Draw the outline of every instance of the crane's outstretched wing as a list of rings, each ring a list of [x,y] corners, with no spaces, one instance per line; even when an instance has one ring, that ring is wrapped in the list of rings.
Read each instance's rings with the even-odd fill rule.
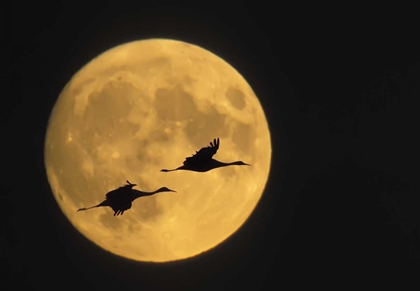
[[[132,204],[133,203],[129,202],[126,201],[115,205],[112,205],[111,208],[112,208],[114,212],[114,216],[122,215],[124,212],[125,211],[131,208]]]
[[[217,151],[219,148],[219,137],[212,142],[210,142],[210,146],[204,147],[202,148],[190,157],[186,158],[183,164],[186,165],[192,165],[205,163],[209,161]]]

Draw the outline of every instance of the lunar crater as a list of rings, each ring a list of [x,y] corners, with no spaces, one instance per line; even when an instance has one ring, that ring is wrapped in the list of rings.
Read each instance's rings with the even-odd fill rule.
[[[229,88],[226,92],[226,96],[232,106],[237,109],[240,110],[244,109],[246,104],[245,100],[245,96],[243,92],[242,91],[238,89],[233,87],[229,87]]]
[[[181,86],[178,85],[171,89],[163,88],[158,88],[155,94],[154,107],[157,112],[159,117],[164,120],[168,119],[172,121],[179,121],[188,120],[197,110],[195,103],[193,100],[194,97],[181,88]]]

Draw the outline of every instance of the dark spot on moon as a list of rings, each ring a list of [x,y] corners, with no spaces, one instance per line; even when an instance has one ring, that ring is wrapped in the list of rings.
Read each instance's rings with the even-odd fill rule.
[[[202,112],[197,112],[191,122],[188,123],[185,129],[186,136],[197,149],[207,145],[213,140],[213,138],[226,136],[225,125],[226,116],[220,113],[213,107],[209,107],[208,113]]]
[[[137,220],[136,220],[131,217],[129,218],[128,231],[130,233],[137,233],[141,232],[142,227],[140,225]]]
[[[83,123],[81,127],[81,142],[84,148],[89,151],[89,154],[93,154],[92,141],[96,133],[100,135],[106,142],[114,140],[120,140],[132,135],[139,130],[139,125],[128,122],[127,117],[133,109],[129,102],[137,96],[133,93],[137,90],[133,85],[123,82],[116,84],[112,82],[108,84],[99,92],[92,93],[89,97],[89,105],[87,106],[83,116]]]
[[[165,88],[161,88],[157,89],[155,94],[154,105],[160,118],[164,119],[168,119],[172,121],[182,121],[191,118],[196,111],[196,105],[193,100],[193,96],[188,93],[182,89],[180,85],[176,85],[174,88],[170,89]]]
[[[249,125],[242,123],[237,123],[234,128],[234,129],[232,137],[233,142],[238,146],[238,148],[245,152],[250,153],[253,149],[253,143],[255,139],[256,135],[255,130]]]
[[[156,57],[158,58],[153,58],[139,63],[136,67],[134,72],[140,76],[145,75],[160,75],[165,72],[171,70],[171,61],[169,58],[163,57]],[[130,72],[132,69],[127,66],[123,66],[119,68],[123,71],[127,71]],[[114,74],[115,72],[115,68],[112,68],[109,72],[110,74]],[[103,72],[107,74],[107,71]]]
[[[111,208],[107,209],[107,213],[100,215],[100,222],[107,228],[116,230],[121,228],[121,223],[119,219],[119,217],[113,216],[113,212]]]
[[[142,221],[143,220],[152,220],[163,213],[163,211],[159,204],[157,202],[157,197],[155,196],[148,196],[150,197],[138,198],[140,199],[134,201],[132,207],[136,207],[136,213]]]
[[[231,87],[226,91],[226,94],[225,94],[232,106],[239,110],[242,110],[245,106],[246,105],[245,100],[245,95],[241,90]]]
[[[183,84],[189,86],[187,85],[191,85],[196,82],[197,82],[197,79],[192,77],[188,75],[184,75],[182,79],[182,82]]]
[[[74,189],[73,193],[76,193],[75,196],[77,199],[81,199],[85,198],[83,194],[86,191],[94,191],[94,187],[87,181],[81,170],[80,172],[80,159],[79,150],[76,150],[70,154],[66,155],[61,154],[66,150],[66,144],[61,140],[57,139],[57,146],[56,150],[49,152],[49,158],[52,162],[56,164],[58,168],[62,168],[63,169],[60,175],[59,181],[60,183],[60,189],[67,191],[70,189]],[[69,196],[69,194],[65,194],[64,191],[61,195]],[[74,181],[79,181],[75,184]],[[60,201],[62,199],[59,195]]]
[[[220,168],[224,181],[229,180],[236,175],[236,171],[235,169],[237,168],[233,167],[226,167],[221,169]]]
[[[138,67],[139,73],[139,75],[144,74],[151,74],[155,72],[162,72],[166,70],[171,66],[171,62],[170,59],[163,57],[158,57],[144,62],[143,64]]]

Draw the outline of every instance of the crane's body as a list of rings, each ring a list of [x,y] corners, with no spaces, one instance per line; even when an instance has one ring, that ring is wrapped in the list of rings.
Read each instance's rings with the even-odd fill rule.
[[[230,163],[221,162],[212,158],[219,148],[220,142],[218,138],[211,142],[210,141],[210,146],[204,147],[199,150],[192,157],[187,157],[183,163],[183,165],[174,169],[162,169],[161,172],[168,172],[180,170],[185,170],[199,172],[206,172],[217,168],[234,165],[244,165],[251,166],[241,161],[229,162]]]
[[[177,192],[166,187],[159,188],[155,191],[149,192],[140,191],[135,189],[131,189],[137,184],[131,184],[128,180],[127,182],[128,184],[111,191],[106,194],[106,199],[97,205],[85,208],[78,209],[78,211],[83,211],[94,208],[99,207],[104,207],[108,206],[112,208],[114,212],[114,216],[122,215],[124,212],[132,207],[132,202],[138,198],[153,195],[160,192]]]

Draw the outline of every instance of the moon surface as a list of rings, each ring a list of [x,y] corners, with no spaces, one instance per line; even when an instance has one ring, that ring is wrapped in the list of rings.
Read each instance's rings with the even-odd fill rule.
[[[93,243],[114,254],[137,261],[162,262],[186,259],[215,247],[235,232],[249,217],[262,195],[268,178],[271,159],[271,141],[267,120],[258,98],[242,75],[221,58],[198,46],[180,41],[165,39],[149,39],[122,44],[99,55],[78,71],[65,86],[54,105],[48,124],[45,143],[45,164],[48,180],[57,203],[72,225]],[[103,201],[107,192],[125,184],[126,179],[137,185],[134,189],[152,191],[165,186],[178,192],[167,192],[137,199],[122,216],[114,216],[111,207],[101,207],[82,212],[76,209],[95,205]],[[164,168],[175,168],[182,165],[183,161],[219,136],[220,148],[213,158],[225,162],[241,160],[253,166],[231,166],[200,173],[187,171],[159,172]]]

